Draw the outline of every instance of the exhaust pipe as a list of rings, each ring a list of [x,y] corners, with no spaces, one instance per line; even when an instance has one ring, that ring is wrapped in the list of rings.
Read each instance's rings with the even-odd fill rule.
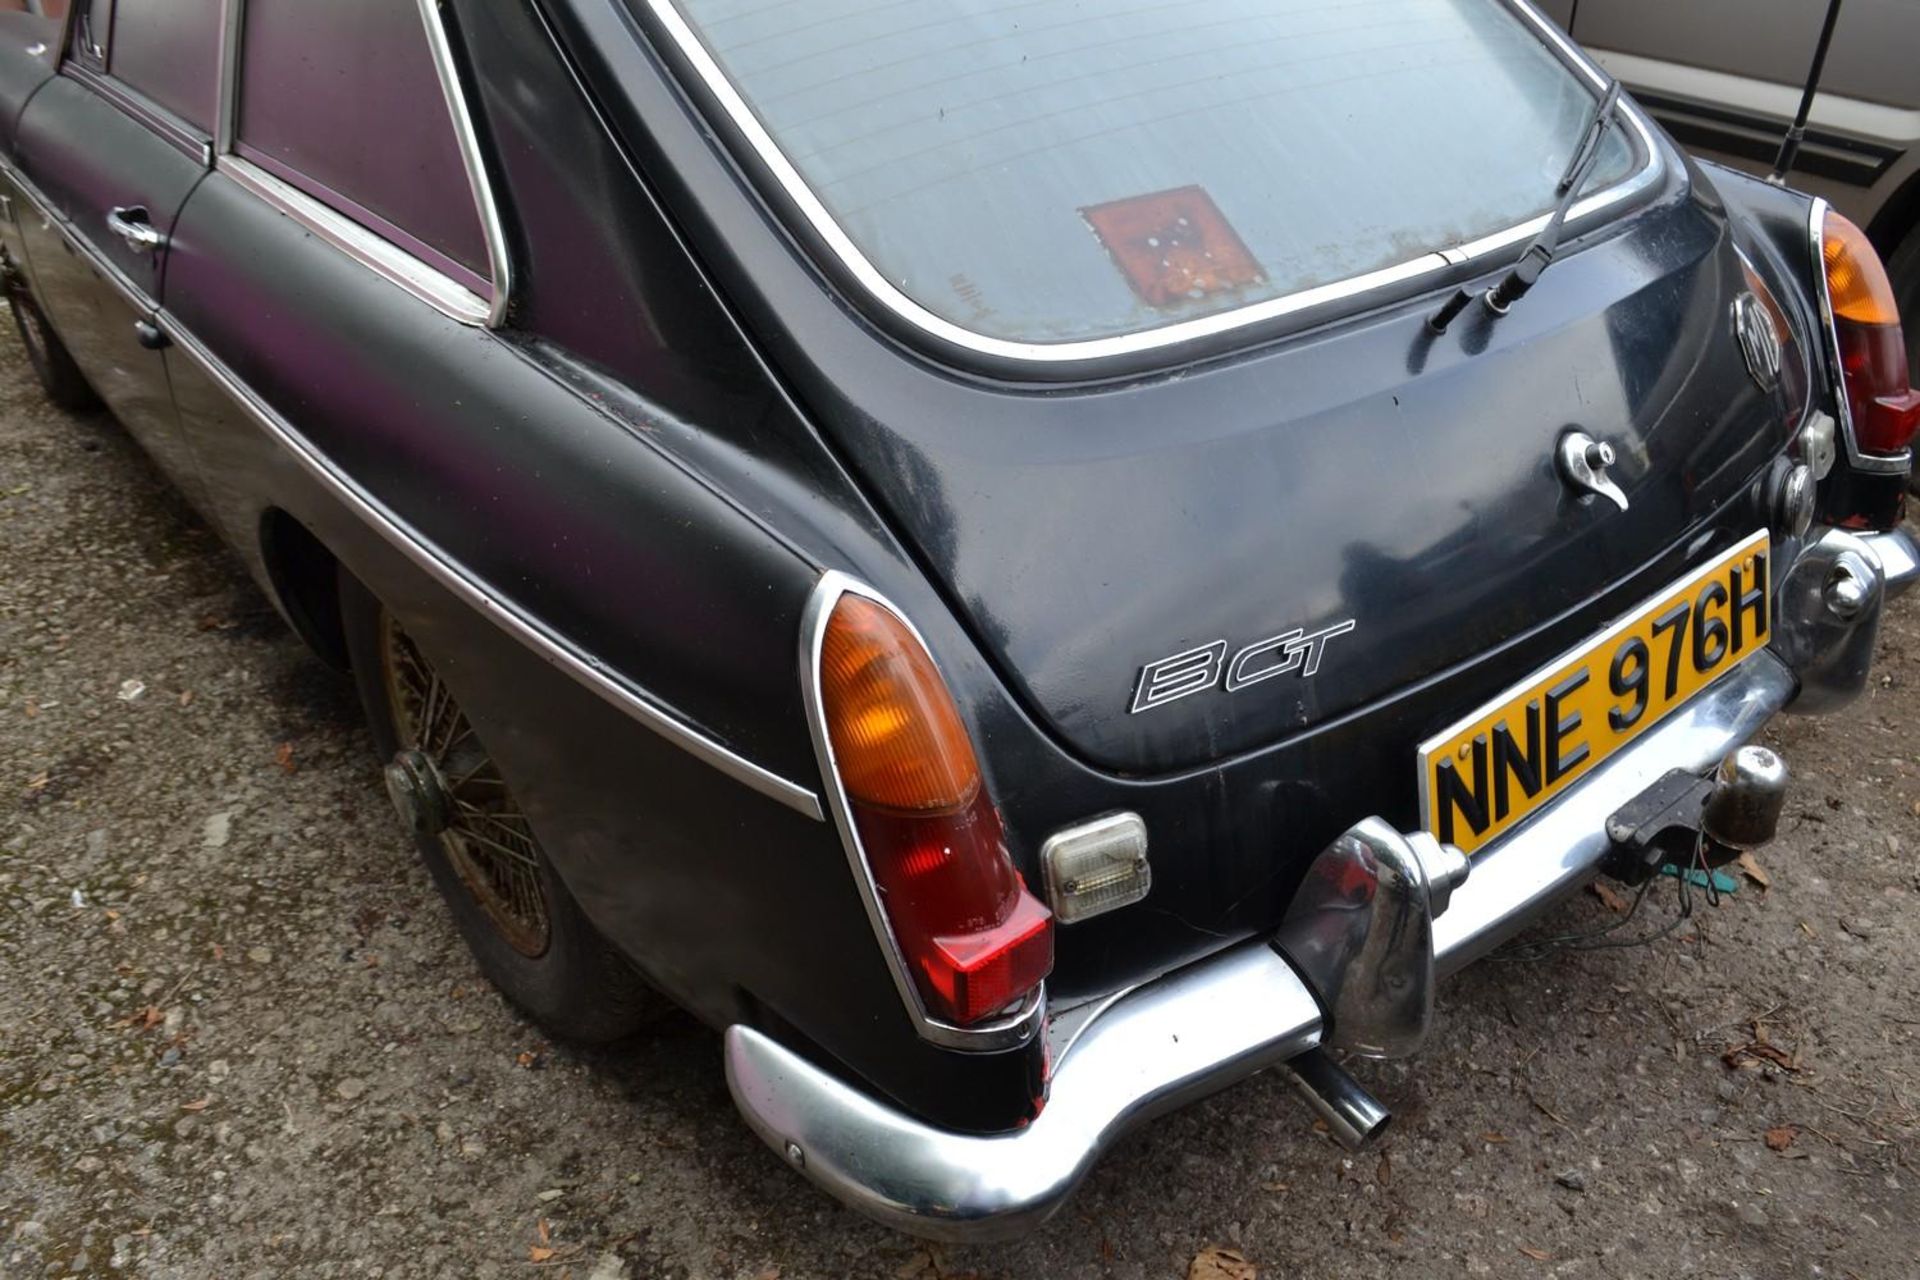
[[[1389,1111],[1362,1087],[1354,1077],[1317,1048],[1289,1060],[1285,1065],[1290,1072],[1297,1090],[1318,1115],[1324,1119],[1332,1133],[1347,1150],[1357,1151],[1368,1145],[1386,1129],[1392,1119]]]

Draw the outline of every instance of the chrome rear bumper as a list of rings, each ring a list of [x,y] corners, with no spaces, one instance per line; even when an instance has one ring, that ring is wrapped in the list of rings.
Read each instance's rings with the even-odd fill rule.
[[[976,1242],[1024,1235],[1055,1212],[1103,1151],[1129,1126],[1319,1046],[1325,1028],[1314,992],[1272,946],[1256,940],[1110,1000],[1056,1050],[1049,1103],[1030,1126],[1003,1134],[976,1136],[940,1130],[890,1107],[751,1027],[736,1024],[724,1035],[727,1078],[736,1104],[751,1127],[791,1164],[838,1198],[889,1225],[923,1236]],[[1704,773],[1798,696],[1803,676],[1769,649],[1710,686],[1523,826],[1476,856],[1472,873],[1433,922],[1433,958],[1442,972],[1460,968],[1516,931],[1542,908],[1594,876],[1609,847],[1605,819],[1654,781],[1675,768]],[[1812,656],[1808,679],[1865,678],[1857,662],[1834,664],[1830,649],[1870,647],[1881,600],[1920,579],[1920,550],[1904,531],[1864,538],[1829,534],[1800,553],[1794,570],[1822,568],[1817,554],[1866,548],[1876,570],[1871,612]]]

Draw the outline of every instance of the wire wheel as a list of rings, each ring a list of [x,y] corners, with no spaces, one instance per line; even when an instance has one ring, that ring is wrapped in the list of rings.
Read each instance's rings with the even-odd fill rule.
[[[502,938],[518,953],[536,959],[547,951],[551,937],[551,909],[543,883],[540,846],[498,768],[444,683],[389,610],[380,610],[381,669],[399,750],[387,769],[388,788],[403,819],[417,834],[437,840],[449,863]]]

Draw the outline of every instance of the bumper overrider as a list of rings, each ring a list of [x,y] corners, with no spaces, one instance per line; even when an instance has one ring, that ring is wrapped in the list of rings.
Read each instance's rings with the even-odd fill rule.
[[[1868,536],[1827,529],[1801,544],[1778,591],[1773,643],[1677,709],[1516,830],[1468,860],[1423,833],[1403,834],[1378,818],[1363,818],[1319,857],[1276,939],[1243,944],[1098,1004],[1055,1019],[1049,1031],[1053,1072],[1048,1104],[1026,1128],[978,1136],[939,1129],[892,1108],[752,1027],[736,1024],[725,1033],[726,1078],[741,1114],[768,1144],[825,1190],[877,1220],[918,1235],[975,1242],[1030,1232],[1055,1212],[1106,1148],[1131,1126],[1271,1066],[1285,1064],[1301,1092],[1345,1143],[1362,1143],[1386,1126],[1388,1115],[1320,1050],[1331,1046],[1362,1056],[1401,1057],[1418,1050],[1431,1022],[1435,981],[1498,945],[1549,904],[1591,879],[1616,845],[1608,820],[1675,770],[1706,776],[1782,709],[1825,711],[1849,701],[1866,685],[1883,600],[1920,579],[1920,547],[1903,531]]]

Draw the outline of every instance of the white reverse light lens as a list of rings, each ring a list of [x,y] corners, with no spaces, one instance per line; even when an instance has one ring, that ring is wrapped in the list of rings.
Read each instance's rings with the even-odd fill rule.
[[[1132,812],[1109,815],[1054,833],[1046,842],[1041,851],[1049,903],[1057,919],[1064,924],[1082,920],[1142,900],[1151,888],[1151,872],[1147,857],[1147,831],[1143,820]]]

